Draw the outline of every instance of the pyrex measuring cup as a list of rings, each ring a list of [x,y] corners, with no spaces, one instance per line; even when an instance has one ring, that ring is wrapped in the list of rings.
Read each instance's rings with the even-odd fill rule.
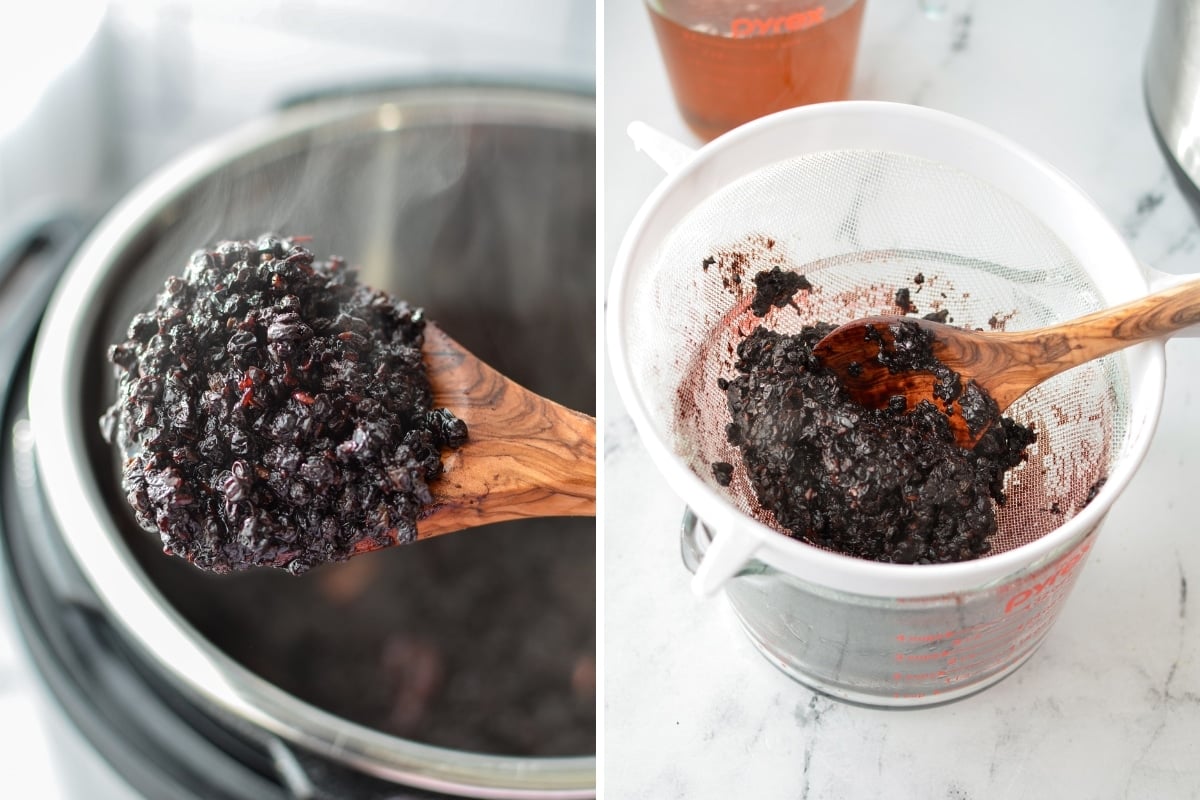
[[[1092,527],[1075,543],[995,585],[939,595],[901,598],[842,591],[797,577],[753,558],[723,588],[743,628],[763,656],[791,677],[837,698],[876,705],[920,705],[950,700],[984,688],[1011,673],[1029,658],[1048,632],[1092,548],[1097,528]],[[711,544],[711,533],[690,510],[682,524],[682,550],[685,564],[695,572]]]
[[[984,128],[941,112],[888,103],[834,103],[795,109],[753,122],[693,152],[639,124],[630,127],[636,143],[670,172],[637,215],[617,255],[609,302],[609,348],[617,386],[656,465],[698,518],[684,521],[683,550],[701,596],[724,589],[750,637],[767,658],[794,677],[834,696],[875,705],[921,705],[959,697],[994,683],[1026,660],[1050,629],[1093,546],[1098,525],[1145,455],[1160,411],[1164,380],[1163,343],[1149,342],[1077,368],[1038,387],[1015,404],[1009,414],[1039,431],[1028,462],[1010,475],[990,554],[974,561],[933,565],[886,564],[850,558],[779,534],[744,478],[719,486],[709,465],[739,458],[724,437],[723,397],[714,383],[729,372],[735,343],[759,321],[748,314],[750,277],[760,268],[779,266],[805,273],[816,288],[796,309],[772,311],[764,321],[785,332],[821,318],[836,323],[872,313],[896,312],[891,293],[919,270],[925,280],[918,304],[948,309],[956,324],[981,328],[1001,317],[1010,330],[1032,328],[1137,298],[1178,278],[1144,270],[1103,215],[1077,187],[1036,157]]]

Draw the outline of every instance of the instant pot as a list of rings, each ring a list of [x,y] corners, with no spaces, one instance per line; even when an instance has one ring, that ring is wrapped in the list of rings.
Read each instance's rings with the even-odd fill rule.
[[[594,414],[595,154],[593,97],[570,92],[457,85],[307,102],[196,149],[146,181],[95,226],[57,217],[29,226],[4,254],[0,277],[11,312],[1,323],[0,366],[6,377],[0,445],[0,545],[8,599],[28,655],[39,673],[52,742],[78,797],[227,798],[594,797],[594,520],[524,521],[446,537],[442,554],[437,539],[347,563],[351,595],[373,596],[374,606],[321,608],[327,602],[345,603],[344,581],[254,573],[235,587],[156,552],[156,540],[133,525],[120,491],[116,458],[100,436],[97,420],[114,393],[105,354],[133,313],[147,306],[166,276],[180,271],[192,249],[269,231],[308,235],[318,256],[337,253],[360,265],[362,281],[418,304],[470,349],[535,392]],[[434,723],[367,724],[353,703],[380,690],[375,680],[362,681],[343,706],[320,693],[374,650],[342,629],[380,610],[412,605],[415,617],[443,607],[464,624],[490,610],[488,622],[455,639],[452,623],[421,633],[429,649],[451,640],[469,655],[453,674],[454,651],[417,656],[443,665],[442,691],[501,705],[463,727],[492,725],[495,745],[451,732],[423,735]],[[236,622],[262,642],[231,649],[219,635]],[[383,559],[438,565],[398,581]],[[284,667],[306,673],[298,682],[274,678]],[[241,605],[222,616],[216,609],[235,593]]]

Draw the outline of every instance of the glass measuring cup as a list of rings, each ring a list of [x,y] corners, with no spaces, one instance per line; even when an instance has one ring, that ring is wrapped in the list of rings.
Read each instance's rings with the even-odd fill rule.
[[[804,104],[844,99],[849,91],[866,0],[774,0],[734,2],[719,0],[646,0],[648,8],[679,109],[690,128],[707,141],[736,126],[769,113]]]
[[[840,699],[872,705],[895,706],[926,705],[955,699],[991,686],[1021,666],[1044,639],[1076,581],[1093,546],[1097,528],[1089,528],[1047,558],[1030,565],[998,584],[967,591],[906,598],[877,597],[830,588],[795,576],[757,560],[750,561],[724,585],[725,593],[748,637],[765,658],[795,680]],[[689,509],[681,527],[681,551],[686,566],[695,573],[712,541],[712,535]]]

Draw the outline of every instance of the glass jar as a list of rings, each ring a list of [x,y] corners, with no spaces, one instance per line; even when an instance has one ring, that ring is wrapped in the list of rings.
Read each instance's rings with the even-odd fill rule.
[[[760,2],[729,2],[721,0],[647,0],[647,5],[679,109],[688,125],[705,141],[758,117],[798,105],[844,99],[848,97],[866,0],[764,0]]]

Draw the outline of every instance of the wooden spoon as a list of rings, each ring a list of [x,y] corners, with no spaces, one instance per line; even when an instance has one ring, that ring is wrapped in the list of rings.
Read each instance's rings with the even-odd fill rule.
[[[1179,285],[1114,308],[1098,311],[1068,322],[1034,330],[1014,332],[978,332],[911,317],[870,317],[841,325],[818,343],[813,352],[842,379],[853,399],[868,408],[884,408],[892,397],[905,396],[909,408],[925,399],[945,408],[945,402],[933,398],[934,378],[929,372],[892,372],[876,359],[881,345],[867,334],[872,327],[890,347],[893,338],[890,328],[900,322],[913,324],[933,335],[933,355],[960,376],[965,387],[969,379],[991,396],[1001,413],[1032,387],[1063,371],[1145,340],[1163,337],[1200,322],[1200,280]],[[972,432],[968,428],[957,401],[949,418],[957,442],[964,447],[972,448],[987,427]]]
[[[590,516],[595,514],[596,474],[594,418],[566,408],[525,389],[481,361],[435,325],[427,323],[423,351],[434,396],[434,406],[447,408],[468,425],[468,441],[460,450],[443,452],[444,474],[430,484],[434,500],[418,523],[419,540],[476,526],[522,518],[549,516]],[[365,541],[359,552],[376,548]]]

